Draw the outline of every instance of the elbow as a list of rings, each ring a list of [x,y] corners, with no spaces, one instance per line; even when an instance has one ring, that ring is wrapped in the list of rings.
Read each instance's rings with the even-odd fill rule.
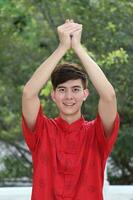
[[[106,100],[109,102],[115,101],[116,99],[116,94],[114,89],[111,90],[111,92],[110,90],[106,96]]]
[[[109,102],[117,101],[116,100],[116,94],[114,89],[112,87],[112,89],[107,91],[102,97],[103,100],[104,98],[104,101]]]
[[[32,91],[31,88],[29,88],[26,84],[23,89],[22,96],[23,98],[27,99],[31,99],[35,96]]]

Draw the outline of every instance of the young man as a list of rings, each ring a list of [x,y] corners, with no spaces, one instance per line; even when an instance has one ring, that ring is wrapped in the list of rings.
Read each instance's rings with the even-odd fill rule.
[[[58,27],[58,32],[60,43],[58,47],[54,52],[36,71],[24,87],[22,99],[22,124],[24,136],[28,146],[32,154],[33,164],[33,181],[32,200],[103,200],[102,190],[104,177],[104,170],[106,161],[111,151],[117,137],[119,126],[119,117],[117,111],[117,106],[115,92],[112,86],[100,68],[90,57],[81,45],[80,40],[81,40],[82,26],[72,20],[67,20],[64,24]],[[96,118],[92,121],[85,121],[84,117],[81,114],[81,108],[82,104],[86,99],[89,94],[87,87],[87,77],[83,70],[70,64],[61,65],[57,68],[55,68],[58,63],[69,48],[72,48],[81,61],[88,75],[99,95],[98,113]],[[56,104],[61,114],[56,119],[51,119],[44,115],[40,103],[38,96],[40,90],[46,83],[50,76],[53,86],[53,90],[51,94],[53,100]]]

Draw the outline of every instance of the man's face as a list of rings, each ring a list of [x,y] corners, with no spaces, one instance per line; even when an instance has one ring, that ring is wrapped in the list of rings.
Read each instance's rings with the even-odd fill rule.
[[[81,108],[83,101],[85,101],[88,95],[89,94],[88,89],[83,89],[82,81],[79,79],[75,80],[70,80],[64,83],[58,85],[55,91],[52,91],[51,95],[53,100],[56,104],[59,110],[61,115],[73,115],[79,113],[77,112],[81,112]]]

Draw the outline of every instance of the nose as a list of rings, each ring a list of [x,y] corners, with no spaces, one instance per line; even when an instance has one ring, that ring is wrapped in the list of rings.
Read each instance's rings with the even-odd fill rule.
[[[73,95],[71,90],[67,90],[65,94],[65,98],[68,99],[73,99]]]

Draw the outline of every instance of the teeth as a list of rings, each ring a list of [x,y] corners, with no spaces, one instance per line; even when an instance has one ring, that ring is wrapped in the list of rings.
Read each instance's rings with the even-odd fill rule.
[[[73,106],[75,104],[65,104],[64,102],[64,105],[69,106]]]

